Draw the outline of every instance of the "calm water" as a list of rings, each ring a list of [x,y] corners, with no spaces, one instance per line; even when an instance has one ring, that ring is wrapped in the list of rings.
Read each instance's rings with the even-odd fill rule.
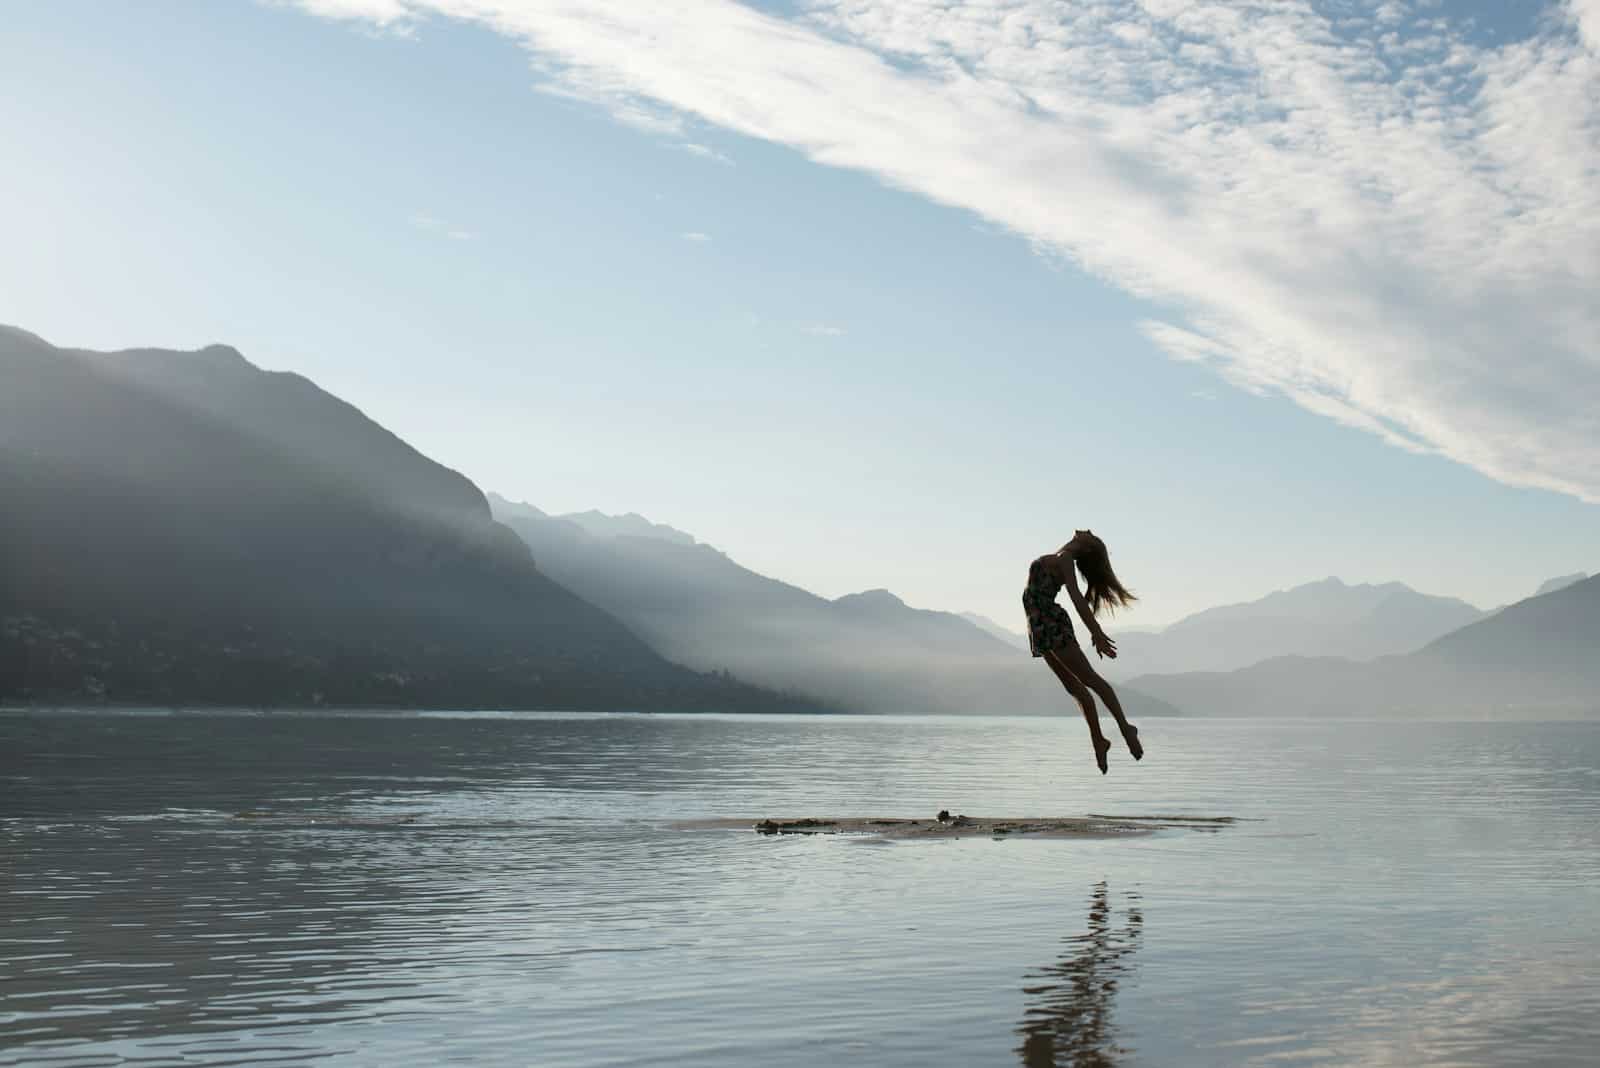
[[[1341,1064],[1472,1065],[1596,1063],[1600,1036],[1600,726],[1530,725],[1146,721],[1143,765],[1116,751],[1108,778],[1094,773],[1081,720],[653,717],[11,717],[0,718],[0,1064],[265,1063],[600,1065],[1154,1065]],[[941,808],[986,815],[1176,814],[1249,818],[1218,833],[1174,832],[1136,839],[893,843],[668,830],[670,821],[695,817],[830,814],[926,816]]]

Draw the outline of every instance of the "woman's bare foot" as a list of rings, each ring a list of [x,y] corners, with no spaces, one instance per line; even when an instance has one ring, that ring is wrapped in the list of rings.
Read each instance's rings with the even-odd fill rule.
[[[1123,723],[1121,727],[1122,736],[1131,754],[1135,760],[1140,760],[1144,754],[1144,750],[1139,738],[1138,728],[1130,723]]]
[[[1093,739],[1097,766],[1102,774],[1106,774],[1108,770],[1107,755],[1111,746],[1110,741],[1103,737]]]

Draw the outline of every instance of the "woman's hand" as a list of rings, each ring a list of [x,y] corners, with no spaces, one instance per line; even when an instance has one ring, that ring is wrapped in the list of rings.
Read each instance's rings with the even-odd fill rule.
[[[1102,631],[1097,631],[1092,636],[1092,641],[1097,654],[1103,658],[1115,659],[1117,655],[1116,642]]]

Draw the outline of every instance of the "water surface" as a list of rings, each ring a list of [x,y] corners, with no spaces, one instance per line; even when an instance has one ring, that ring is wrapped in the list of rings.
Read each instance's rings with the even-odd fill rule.
[[[1148,720],[1143,764],[1115,750],[1110,776],[1095,773],[1080,719],[564,716],[2,716],[0,725],[0,1064],[243,1063],[650,1065],[1136,1065],[1592,1063],[1600,1032],[1600,727],[1583,724],[1410,724]],[[1218,833],[1170,832],[1136,839],[904,842],[668,830],[688,818],[813,814],[930,816],[939,809],[1002,816],[1113,814],[1241,817]]]

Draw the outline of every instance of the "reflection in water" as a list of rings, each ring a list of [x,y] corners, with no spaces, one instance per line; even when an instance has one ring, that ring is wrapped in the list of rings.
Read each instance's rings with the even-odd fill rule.
[[[1130,893],[1120,928],[1115,924],[1106,883],[1100,882],[1091,893],[1086,933],[1065,939],[1067,949],[1058,961],[1026,977],[1031,981],[1023,989],[1028,1001],[1022,1023],[1016,1029],[1024,1038],[1017,1051],[1025,1068],[1114,1065],[1123,1048],[1117,1045],[1110,1013],[1120,978],[1132,970],[1125,959],[1139,947],[1143,920],[1136,894]]]

